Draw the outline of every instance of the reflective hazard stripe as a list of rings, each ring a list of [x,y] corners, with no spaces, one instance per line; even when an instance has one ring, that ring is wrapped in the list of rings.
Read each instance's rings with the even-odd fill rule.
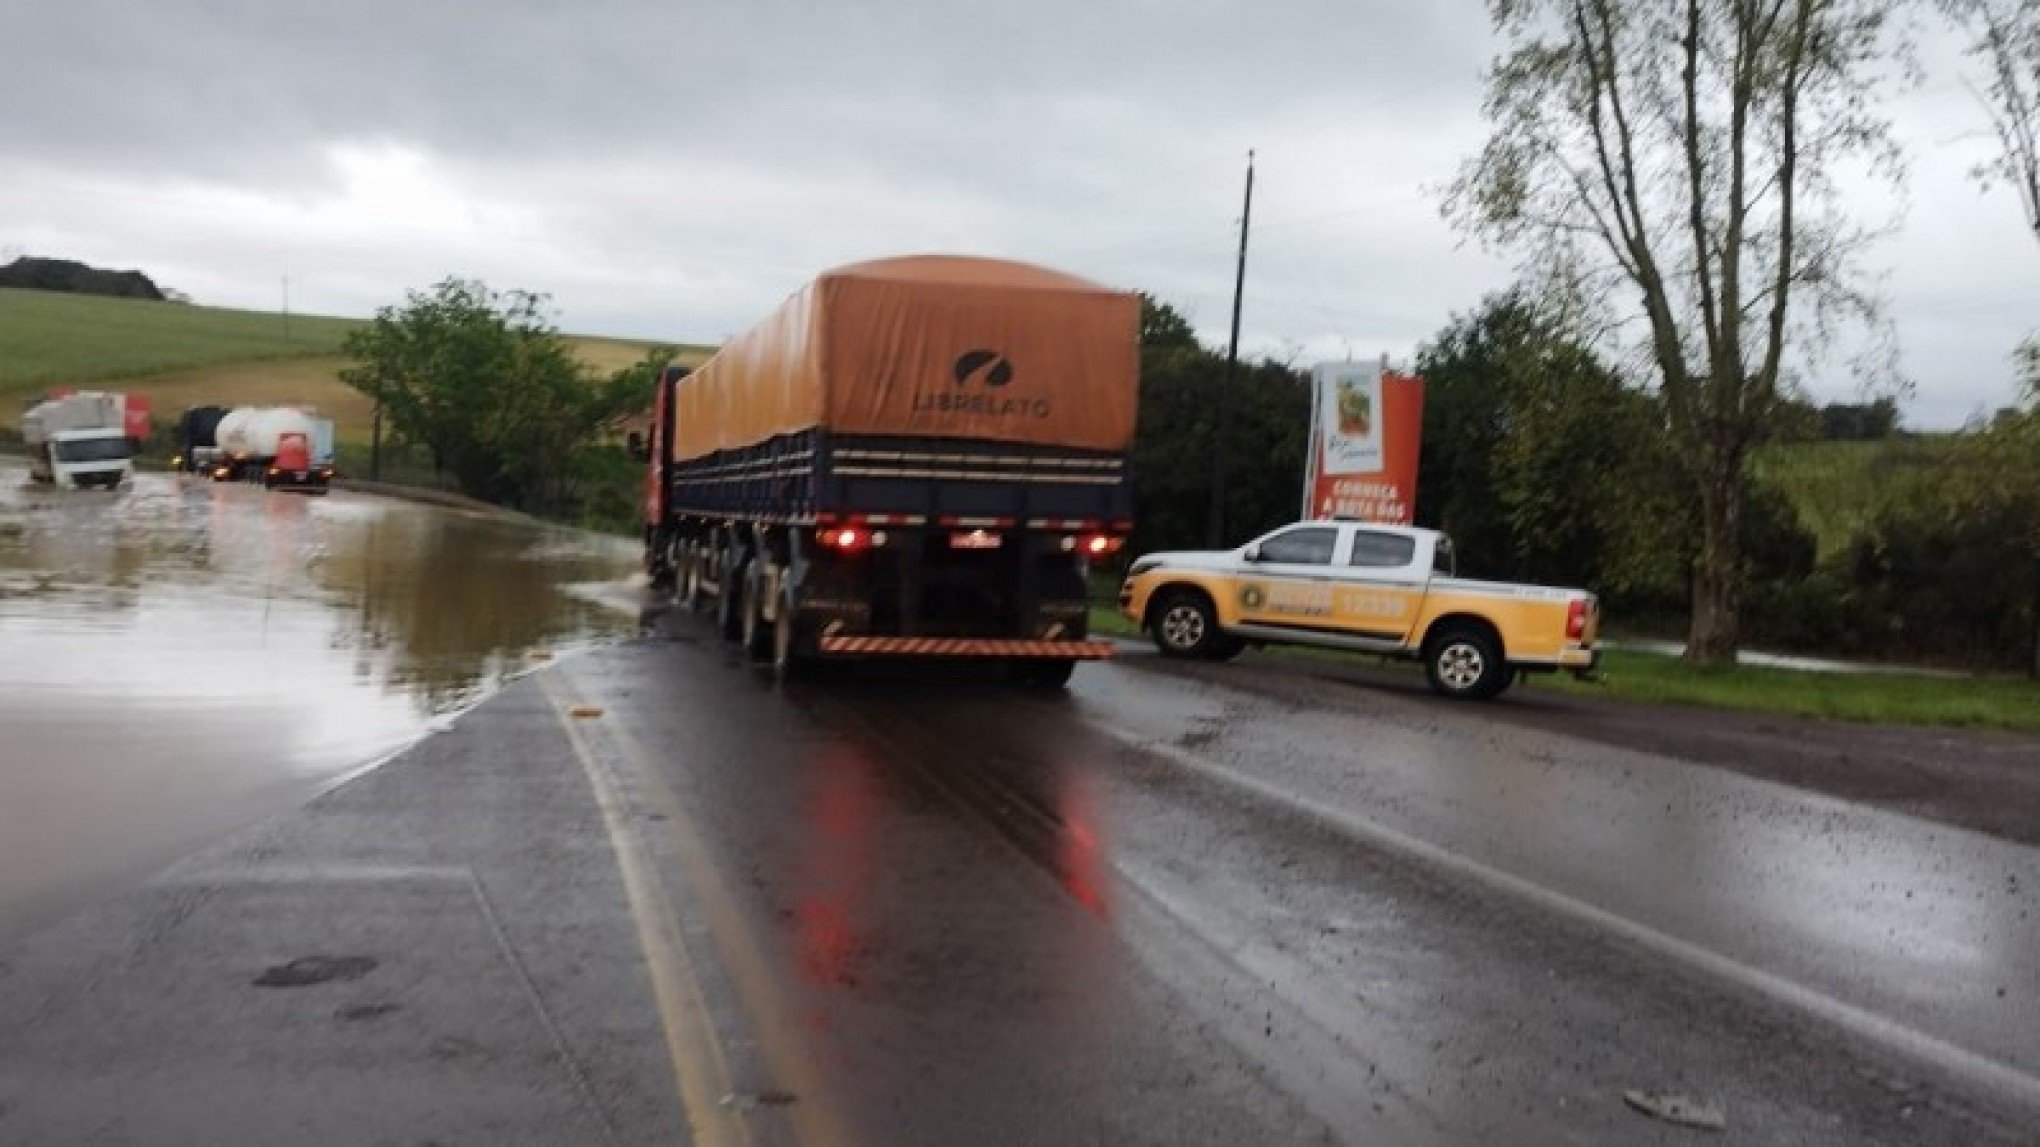
[[[861,636],[825,636],[818,642],[821,653],[878,656],[927,656],[1103,659],[1113,656],[1116,647],[1107,642],[1051,641]]]

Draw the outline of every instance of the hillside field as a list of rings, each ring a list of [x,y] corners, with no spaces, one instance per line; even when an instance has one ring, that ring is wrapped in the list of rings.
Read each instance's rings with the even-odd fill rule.
[[[1907,496],[1917,479],[1928,477],[1947,462],[1952,439],[1944,435],[1921,435],[1869,441],[1819,441],[1770,444],[1757,450],[1753,462],[1756,477],[1779,488],[1791,499],[1804,525],[1816,535],[1823,558],[1844,548],[1883,508]]]
[[[336,421],[339,438],[347,442],[367,442],[372,404],[337,377],[348,361],[338,354],[342,338],[364,320],[319,316],[291,315],[287,339],[280,314],[0,288],[0,427],[16,429],[28,401],[55,386],[90,387],[149,394],[156,421],[166,424],[193,405],[293,405],[309,407]],[[605,373],[636,363],[654,345],[649,341],[567,336],[579,356],[592,369]],[[679,361],[699,361],[709,348],[684,347]]]

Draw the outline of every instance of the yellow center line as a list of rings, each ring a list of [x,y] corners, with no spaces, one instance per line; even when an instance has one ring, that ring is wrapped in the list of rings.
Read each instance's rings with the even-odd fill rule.
[[[663,829],[698,904],[720,956],[720,966],[730,977],[773,1079],[797,1097],[784,1111],[802,1147],[851,1147],[856,1142],[817,1066],[800,1038],[801,1027],[792,1014],[790,1002],[779,988],[757,937],[745,923],[728,884],[712,860],[696,822],[633,735],[618,720],[601,723],[607,739],[633,771],[644,799],[666,818]]]
[[[751,1144],[748,1126],[720,1103],[732,1091],[727,1059],[716,1035],[671,902],[645,844],[634,828],[618,785],[583,736],[558,685],[556,671],[539,673],[540,683],[593,790],[624,884],[627,900],[645,960],[692,1144],[707,1147]]]

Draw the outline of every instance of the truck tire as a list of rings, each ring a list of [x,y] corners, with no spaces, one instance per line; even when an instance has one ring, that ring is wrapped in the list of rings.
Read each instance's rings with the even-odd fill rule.
[[[1049,691],[1060,690],[1066,687],[1072,678],[1076,662],[1072,659],[1033,659],[1016,662],[1013,667],[1013,676],[1017,683],[1026,688]]]
[[[810,659],[801,645],[790,594],[782,594],[776,619],[772,629],[771,652],[771,667],[776,680],[783,683],[804,678],[811,665]]]
[[[1159,651],[1165,656],[1179,658],[1208,658],[1225,637],[1218,627],[1215,611],[1207,597],[1198,591],[1174,590],[1168,592],[1152,611],[1151,635]]]
[[[1505,661],[1499,645],[1490,635],[1473,628],[1455,628],[1437,634],[1426,643],[1424,657],[1427,678],[1433,689],[1448,698],[1471,700],[1490,700],[1505,689],[1513,676],[1513,670]]]
[[[674,558],[676,547],[667,537],[665,530],[652,531],[647,541],[647,552],[646,563],[651,589],[661,592],[670,592],[676,587],[677,579]]]
[[[747,563],[744,583],[740,645],[745,655],[754,662],[769,664],[773,649],[774,631],[763,619],[764,596],[756,562]]]
[[[708,603],[707,580],[706,574],[707,562],[706,551],[697,543],[690,543],[683,547],[680,574],[680,601],[689,611],[697,614],[705,612]]]
[[[745,597],[744,588],[748,573],[748,562],[725,560],[721,571],[717,605],[717,620],[719,632],[725,641],[736,642],[743,638]]]

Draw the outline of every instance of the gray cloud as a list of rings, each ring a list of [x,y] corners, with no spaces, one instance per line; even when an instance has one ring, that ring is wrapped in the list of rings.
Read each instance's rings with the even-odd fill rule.
[[[213,303],[272,306],[287,273],[296,306],[359,314],[452,272],[552,293],[570,329],[710,340],[740,329],[816,270],[853,259],[911,250],[962,249],[1034,259],[1173,299],[1214,339],[1225,328],[1241,160],[1250,145],[1263,153],[1245,327],[1250,351],[1283,355],[1402,354],[1509,277],[1506,264],[1462,242],[1439,219],[1431,191],[1480,139],[1478,70],[1492,50],[1479,0],[1361,5],[1348,0],[971,3],[588,3],[446,0],[350,4],[0,0],[0,100],[19,112],[0,118],[0,244],[145,268]],[[1919,420],[1944,426],[2010,395],[2004,353],[2036,319],[2040,262],[2010,206],[1983,199],[1960,175],[1978,144],[1960,139],[1973,112],[1957,94],[1918,102],[1910,125],[1924,154],[1910,226],[1884,249]],[[1812,380],[1817,392],[1845,396],[1853,384],[1833,371]]]

